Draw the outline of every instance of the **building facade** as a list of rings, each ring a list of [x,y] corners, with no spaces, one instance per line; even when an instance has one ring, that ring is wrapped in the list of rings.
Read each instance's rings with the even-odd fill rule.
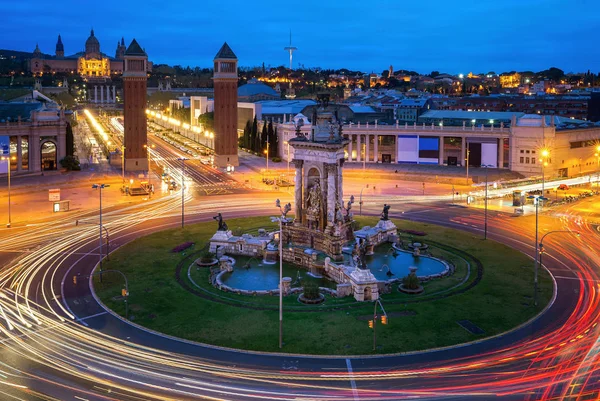
[[[485,166],[508,169],[526,176],[542,176],[542,167],[547,177],[558,176],[568,177],[597,172],[600,168],[597,148],[600,144],[600,126],[576,120],[571,124],[566,123],[573,120],[552,116],[527,115],[513,115],[511,123],[503,126],[489,124],[456,126],[407,124],[384,125],[370,124],[343,124],[343,135],[349,141],[344,149],[346,162],[433,164],[451,166]],[[296,136],[295,118],[277,125],[279,153],[286,160],[293,160],[294,154],[287,144]],[[548,149],[548,156],[540,163],[542,149]],[[310,135],[309,126],[305,124],[300,128],[306,135]]]
[[[0,154],[12,158],[10,165],[12,173],[32,173],[50,170],[56,170],[61,159],[66,156],[66,130],[68,122],[64,112],[55,102],[40,102],[34,101],[25,103],[0,103]],[[0,173],[6,173],[8,167],[7,163],[0,165]]]
[[[55,73],[59,72],[68,73],[77,73],[86,77],[109,77],[112,75],[119,75],[123,73],[123,58],[125,51],[125,45],[123,37],[117,44],[114,58],[100,51],[100,43],[92,29],[90,35],[85,43],[85,50],[65,57],[64,45],[60,34],[58,37],[54,56],[44,55],[37,44],[29,63],[30,71],[34,74]]]
[[[147,103],[146,97],[147,75],[147,56],[144,50],[140,46],[134,38],[124,54],[125,70],[123,77],[124,109],[124,142],[125,150],[124,154],[126,171],[148,171],[147,144],[147,121],[145,112]]]
[[[231,166],[238,166],[238,132],[237,130],[238,118],[237,106],[238,102],[238,92],[237,85],[238,81],[237,66],[237,58],[229,46],[225,43],[214,58],[214,126],[215,130],[214,151],[215,151],[214,162],[217,167],[224,168]]]

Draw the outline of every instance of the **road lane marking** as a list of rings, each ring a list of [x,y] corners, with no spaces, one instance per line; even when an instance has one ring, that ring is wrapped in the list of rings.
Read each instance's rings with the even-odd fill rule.
[[[358,394],[355,382],[353,375],[353,371],[350,359],[346,358],[346,364],[350,379],[350,381],[352,389],[353,397],[354,401],[358,401],[360,400]]]
[[[553,276],[557,279],[564,279],[581,281],[598,282],[600,282],[600,280],[591,280],[578,277],[557,276]]]

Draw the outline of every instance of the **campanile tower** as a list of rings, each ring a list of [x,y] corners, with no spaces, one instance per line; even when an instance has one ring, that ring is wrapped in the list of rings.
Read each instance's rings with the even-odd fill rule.
[[[124,97],[124,121],[125,171],[144,171],[148,170],[147,150],[145,146],[147,142],[146,98],[147,94],[147,55],[134,38],[125,52],[124,57],[123,87]]]
[[[234,166],[239,166],[238,154],[237,113],[237,100],[238,102],[237,89],[238,78],[237,69],[237,58],[226,42],[222,47],[214,58],[214,73],[213,77],[214,85],[214,122],[215,132],[214,149],[215,153],[214,162],[217,167],[224,168],[229,165]]]

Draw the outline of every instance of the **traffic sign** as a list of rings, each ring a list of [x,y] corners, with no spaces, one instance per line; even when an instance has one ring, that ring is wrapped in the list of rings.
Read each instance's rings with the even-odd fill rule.
[[[60,201],[60,189],[49,189],[49,201],[54,202]]]

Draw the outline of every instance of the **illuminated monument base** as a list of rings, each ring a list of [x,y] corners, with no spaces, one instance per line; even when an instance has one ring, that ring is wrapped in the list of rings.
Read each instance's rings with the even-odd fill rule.
[[[235,167],[239,166],[239,161],[238,156],[237,154],[227,155],[221,155],[215,154],[214,157],[214,165],[219,168],[226,168],[229,166],[235,166]]]
[[[142,171],[147,171],[148,169],[148,159],[146,158],[131,158],[129,159],[125,159],[125,171],[129,172]]]

